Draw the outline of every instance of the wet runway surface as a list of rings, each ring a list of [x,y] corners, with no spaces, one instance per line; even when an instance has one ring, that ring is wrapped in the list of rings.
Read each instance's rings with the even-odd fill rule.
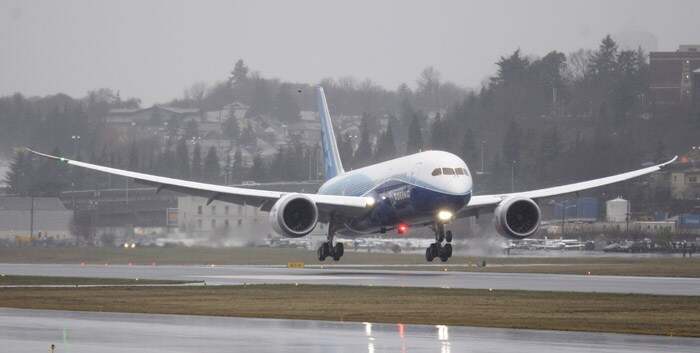
[[[640,277],[622,276],[592,276],[570,275],[491,273],[424,271],[413,271],[409,268],[403,269],[383,270],[316,268],[298,269],[275,267],[237,266],[177,266],[65,265],[0,264],[0,273],[18,275],[61,276],[189,280],[203,280],[209,285],[271,284],[323,284],[455,288],[563,291],[625,293],[657,294],[666,295],[700,295],[700,279],[690,278]]]
[[[700,339],[654,336],[482,328],[389,324],[352,323],[292,320],[231,318],[219,317],[170,315],[104,313],[11,309],[0,308],[0,346],[3,351],[17,353],[50,351],[50,344],[56,344],[56,353],[69,353],[189,352],[442,352],[641,352],[697,352]]]

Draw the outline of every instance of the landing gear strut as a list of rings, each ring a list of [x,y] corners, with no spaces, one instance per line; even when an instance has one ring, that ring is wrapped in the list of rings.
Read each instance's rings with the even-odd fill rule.
[[[435,232],[435,236],[436,242],[431,244],[426,250],[426,259],[428,262],[432,262],[434,258],[439,258],[442,262],[446,262],[452,255],[452,247],[451,242],[453,237],[451,231],[444,231],[444,223],[436,223],[433,228]],[[446,244],[442,245],[443,241],[446,241]]]
[[[318,257],[319,261],[325,261],[326,257],[332,257],[334,261],[339,261],[344,253],[344,247],[343,243],[337,243],[333,246],[333,239],[336,231],[336,227],[333,220],[333,216],[331,215],[328,228],[327,242],[325,242],[319,247],[318,252]]]

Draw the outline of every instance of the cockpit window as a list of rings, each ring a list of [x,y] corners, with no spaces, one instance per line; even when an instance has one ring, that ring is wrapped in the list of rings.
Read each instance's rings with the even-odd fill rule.
[[[433,170],[432,175],[433,176],[437,176],[442,174],[441,169],[439,168],[437,168]]]
[[[464,169],[462,168],[456,168],[455,170],[457,175],[464,175],[465,173]]]
[[[443,174],[448,175],[455,175],[455,173],[454,169],[450,168],[442,168]]]
[[[464,168],[462,168],[464,172],[464,173],[466,176],[470,176],[469,171]]]

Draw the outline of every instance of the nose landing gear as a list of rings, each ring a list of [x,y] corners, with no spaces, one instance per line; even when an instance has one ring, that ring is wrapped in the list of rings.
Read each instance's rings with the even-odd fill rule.
[[[431,263],[435,258],[439,258],[442,262],[446,262],[452,255],[452,247],[451,242],[453,237],[451,231],[444,231],[444,223],[436,223],[433,228],[435,233],[436,242],[431,244],[426,250],[426,260]],[[443,241],[447,242],[443,246]]]

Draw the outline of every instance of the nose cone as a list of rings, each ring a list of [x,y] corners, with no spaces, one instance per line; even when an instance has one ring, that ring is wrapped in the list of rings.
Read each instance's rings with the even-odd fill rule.
[[[454,177],[446,183],[444,189],[447,193],[457,195],[464,195],[471,191],[472,187],[472,181],[471,177],[460,176],[458,177]]]

